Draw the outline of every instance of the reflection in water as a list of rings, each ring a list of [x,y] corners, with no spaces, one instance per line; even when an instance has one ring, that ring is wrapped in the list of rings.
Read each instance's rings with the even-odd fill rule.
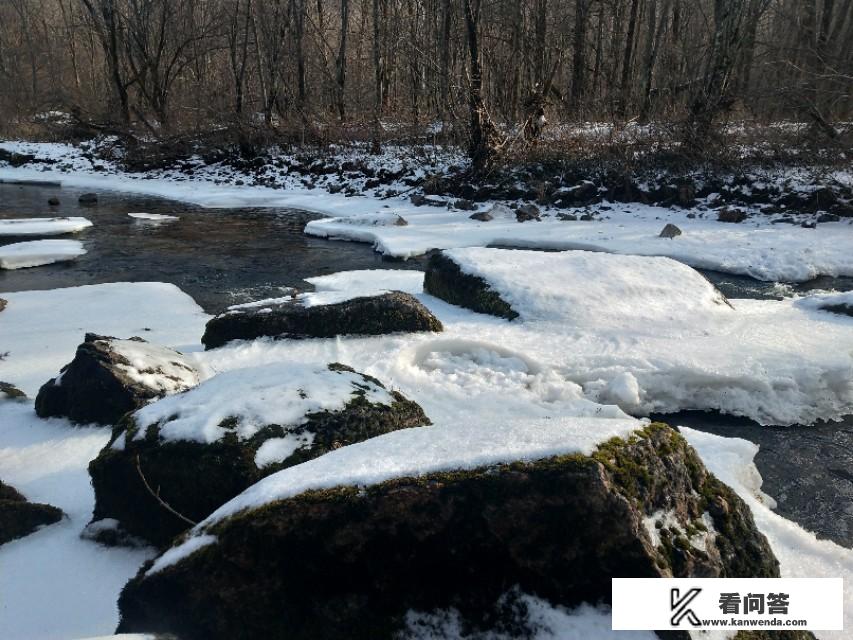
[[[302,232],[304,225],[319,215],[288,209],[207,209],[162,199],[99,191],[99,203],[93,206],[81,206],[76,200],[83,190],[0,184],[0,218],[64,216],[86,216],[95,225],[77,235],[89,252],[75,262],[14,271],[0,271],[0,291],[44,289],[119,281],[161,281],[175,284],[194,298],[207,312],[216,312],[230,304],[281,295],[282,287],[310,288],[303,278],[345,270],[380,268],[422,268],[422,261],[386,261],[366,244],[330,241],[305,236]],[[180,216],[176,221],[149,221],[130,218],[127,213],[140,212]],[[48,199],[54,195],[60,199],[60,206],[48,206]]]

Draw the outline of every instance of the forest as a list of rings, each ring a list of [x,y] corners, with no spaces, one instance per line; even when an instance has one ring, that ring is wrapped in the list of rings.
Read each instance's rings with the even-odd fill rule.
[[[0,132],[5,135],[87,137],[103,132],[165,139],[171,136],[234,134],[242,141],[319,142],[370,141],[375,151],[386,140],[426,139],[464,144],[477,164],[517,140],[534,140],[547,129],[556,140],[567,137],[560,125],[590,122],[625,124],[657,123],[692,148],[705,149],[719,122],[791,123],[799,137],[826,143],[845,131],[837,125],[853,117],[853,3],[833,0],[199,0],[4,0],[0,8]]]

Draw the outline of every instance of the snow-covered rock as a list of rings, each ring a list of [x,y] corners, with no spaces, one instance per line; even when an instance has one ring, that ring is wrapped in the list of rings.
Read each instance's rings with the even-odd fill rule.
[[[300,300],[276,301],[266,305],[242,305],[231,309],[209,321],[201,341],[209,349],[222,346],[233,340],[251,340],[261,337],[328,338],[340,335],[378,335],[399,332],[442,331],[441,324],[426,307],[411,295],[403,292],[394,291],[383,294],[354,298],[341,302],[316,305],[306,305]]]
[[[318,637],[393,638],[408,611],[455,608],[476,625],[512,584],[563,607],[608,598],[611,577],[696,576],[777,576],[778,564],[742,500],[709,473],[683,439],[666,425],[643,426],[629,419],[566,419],[470,426],[427,427],[396,432],[344,448],[262,480],[195,528],[190,537],[141,570],[120,595],[121,631],[182,631],[192,637],[228,638],[244,632],[259,637],[314,638]],[[670,524],[653,542],[642,520],[662,510],[671,513]],[[251,604],[252,617],[238,615]],[[623,436],[597,445],[603,438]]]
[[[127,412],[136,409],[157,398],[189,389],[199,383],[198,373],[182,354],[174,350],[151,344],[137,337],[125,340],[88,333],[77,349],[73,360],[61,370],[60,374],[43,385],[36,398],[35,406],[37,414],[42,417],[67,417],[75,423],[88,423],[114,424]]]
[[[575,251],[561,252],[469,248],[450,250],[431,256],[424,289],[443,300],[484,313],[517,320],[498,323],[471,319],[466,332],[495,344],[506,345],[552,367],[560,375],[582,386],[587,397],[598,402],[616,402],[635,415],[693,409],[716,409],[768,424],[809,423],[819,419],[832,420],[853,412],[853,320],[821,311],[817,307],[842,301],[838,294],[813,296],[796,300],[727,300],[709,281],[693,269],[669,259]],[[612,394],[626,373],[633,377],[627,405],[623,393]],[[445,323],[449,338],[466,330]]]
[[[281,364],[235,370],[214,376],[192,390],[165,398],[135,411],[115,428],[111,442],[89,466],[96,495],[95,519],[112,518],[118,520],[125,531],[162,546],[188,526],[187,520],[198,521],[258,480],[275,471],[318,456],[339,447],[399,429],[430,424],[420,407],[398,392],[386,389],[379,381],[342,365],[312,366]],[[159,498],[169,506],[165,508],[145,485],[159,488]]]
[[[5,356],[0,361],[0,379],[13,383],[30,396],[35,396],[41,386],[66,364],[86,332],[117,336],[144,336],[151,344],[160,344],[182,351],[199,349],[198,340],[209,317],[190,297],[172,284],[145,282],[121,282],[48,290],[3,293],[9,305],[0,315],[0,352]]]
[[[75,233],[92,226],[91,222],[83,217],[52,217],[50,218],[32,218],[0,219],[0,236],[49,236]]]
[[[63,240],[50,239],[23,242],[0,246],[0,269],[12,270],[16,269],[41,266],[61,262],[70,261],[87,253],[81,242],[74,240]]]

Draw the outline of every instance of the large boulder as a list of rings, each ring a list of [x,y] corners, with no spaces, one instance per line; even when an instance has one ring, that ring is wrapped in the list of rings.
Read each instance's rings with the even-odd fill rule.
[[[424,289],[429,293],[450,303],[468,308],[478,312],[505,318],[512,320],[520,315],[481,277],[462,272],[460,265],[443,252],[435,251],[430,254],[424,281]]]
[[[89,467],[96,498],[94,520],[117,519],[125,533],[161,546],[263,477],[271,473],[321,455],[333,449],[399,429],[430,424],[420,406],[395,391],[389,391],[379,381],[338,363],[319,368],[289,364],[247,368],[219,374],[184,394],[170,396],[130,414],[114,428],[112,439]]]
[[[63,511],[51,505],[28,502],[25,497],[12,487],[0,481],[0,545],[28,535],[39,528],[59,521],[63,516]]]
[[[307,306],[296,300],[266,304],[236,307],[210,320],[207,324],[202,341],[207,349],[219,347],[232,340],[250,340],[262,337],[291,338],[329,338],[341,335],[378,335],[399,332],[442,331],[443,327],[438,319],[412,295],[397,290],[379,295],[360,297],[333,304]]]
[[[265,479],[213,515],[186,540],[142,568],[120,595],[121,632],[172,631],[185,640],[258,637],[379,639],[396,637],[408,611],[457,610],[466,624],[477,625],[488,618],[500,596],[515,585],[524,592],[563,606],[610,601],[612,577],[778,577],[778,564],[764,536],[757,529],[748,507],[734,492],[711,475],[683,438],[667,425],[652,424],[628,436],[609,440],[592,451],[461,467],[364,483],[363,465],[403,465],[408,452],[400,444],[423,430],[402,431],[336,452]],[[335,485],[324,474],[349,461],[352,467],[338,473],[357,480]],[[461,450],[472,445],[463,425],[429,429],[463,433],[457,444]],[[448,456],[458,455],[451,439],[438,448]]]
[[[7,300],[0,298],[0,312],[2,312],[6,307],[8,303],[7,304]]]
[[[91,423],[114,424],[126,413],[140,407],[157,398],[189,389],[198,383],[198,373],[182,354],[171,349],[150,344],[137,336],[126,340],[86,333],[83,343],[78,346],[74,359],[61,369],[60,374],[43,385],[38,392],[35,403],[36,413],[41,417],[66,417],[76,423]]]

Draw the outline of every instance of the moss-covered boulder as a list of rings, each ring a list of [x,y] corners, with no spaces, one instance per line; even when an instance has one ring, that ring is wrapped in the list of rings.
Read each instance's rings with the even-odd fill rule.
[[[380,295],[360,297],[333,304],[306,306],[296,300],[259,305],[247,305],[233,308],[208,321],[202,341],[207,349],[219,347],[233,340],[251,340],[261,337],[288,338],[329,338],[341,335],[378,335],[401,332],[440,331],[444,328],[438,319],[412,295],[397,290]]]
[[[77,423],[115,424],[128,412],[136,409],[157,398],[189,389],[198,383],[198,373],[182,354],[171,349],[150,344],[138,337],[122,340],[111,337],[88,333],[77,349],[73,360],[62,368],[59,375],[41,386],[35,401],[35,411],[41,417],[66,417]]]
[[[14,488],[0,481],[0,545],[28,535],[43,526],[52,524],[60,520],[63,516],[63,511],[51,505],[30,502]]]
[[[440,251],[435,251],[430,254],[424,281],[425,291],[452,304],[471,309],[475,311],[512,320],[519,316],[518,312],[511,307],[485,280],[477,276],[465,273],[461,269],[459,264]]]
[[[311,487],[305,479],[354,457],[360,468],[367,453],[381,453],[384,445],[395,462],[406,456],[399,443],[423,430],[395,433],[362,444],[357,454],[343,450],[267,478],[215,514],[186,541],[143,568],[120,595],[121,631],[169,631],[187,640],[226,638],[392,638],[401,629],[406,612],[456,609],[467,623],[478,626],[511,587],[561,605],[610,600],[611,577],[778,577],[778,564],[764,536],[757,530],[748,507],[731,490],[711,475],[680,435],[666,425],[653,424],[628,437],[609,440],[589,454],[577,453],[399,477],[371,484],[360,483]],[[279,492],[291,483],[310,487],[291,496]]]
[[[339,447],[399,429],[430,424],[421,407],[375,379],[338,364],[318,368],[289,364],[242,369],[220,374],[184,394],[170,396],[128,415],[114,428],[112,439],[89,467],[96,498],[94,520],[118,519],[125,533],[164,547],[177,535],[266,475],[315,457]]]

